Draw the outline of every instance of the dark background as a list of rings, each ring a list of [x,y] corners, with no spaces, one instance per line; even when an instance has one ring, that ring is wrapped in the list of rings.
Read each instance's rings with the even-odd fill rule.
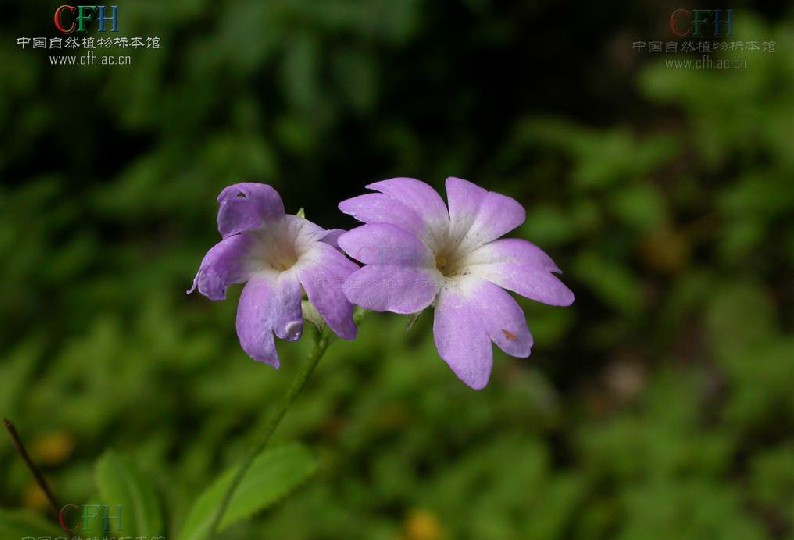
[[[267,182],[280,191],[290,214],[303,207],[308,218],[327,228],[355,226],[335,206],[374,181],[395,176],[415,176],[442,190],[446,176],[459,176],[518,199],[528,210],[527,222],[512,234],[536,243],[555,259],[578,300],[568,309],[522,302],[536,343],[530,360],[516,360],[496,351],[491,384],[481,393],[465,388],[436,355],[427,313],[409,332],[398,315],[372,316],[362,324],[358,342],[335,344],[275,438],[304,441],[321,460],[318,475],[279,505],[228,531],[226,538],[333,539],[729,539],[790,538],[794,535],[794,338],[794,189],[794,18],[784,2],[733,3],[735,41],[776,42],[775,51],[729,51],[713,57],[747,59],[747,69],[714,70],[665,67],[665,61],[701,56],[636,51],[633,41],[684,41],[671,34],[668,18],[674,9],[702,7],[662,2],[606,3],[395,0],[189,1],[119,3],[120,36],[160,36],[162,48],[130,51],[130,66],[52,66],[46,51],[14,46],[18,37],[56,36],[51,2],[0,2],[0,285],[0,414],[13,419],[62,501],[81,503],[95,496],[93,462],[109,447],[125,453],[159,488],[174,539],[190,502],[220,471],[239,460],[300,364],[310,343],[280,343],[281,371],[252,362],[238,347],[233,325],[238,287],[223,304],[184,294],[206,250],[217,241],[215,198],[223,187],[240,181]],[[0,444],[0,505],[44,513],[46,503],[10,444]]]

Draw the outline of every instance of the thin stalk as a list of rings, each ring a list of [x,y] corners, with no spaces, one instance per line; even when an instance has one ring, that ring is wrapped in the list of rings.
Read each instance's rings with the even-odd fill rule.
[[[28,453],[14,425],[10,420],[3,418],[3,422],[11,438],[13,444],[20,457],[31,473],[34,479],[45,495],[51,509],[56,517],[59,515],[60,510],[53,494],[48,484],[39,469],[33,462]]]
[[[330,344],[334,336],[326,326],[322,332],[318,332],[314,347],[305,363],[292,382],[287,392],[275,411],[269,417],[259,442],[248,454],[235,475],[215,515],[210,528],[210,538],[215,538],[219,525],[237,489],[256,458],[265,448],[274,432],[284,417],[294,400],[303,388]]]

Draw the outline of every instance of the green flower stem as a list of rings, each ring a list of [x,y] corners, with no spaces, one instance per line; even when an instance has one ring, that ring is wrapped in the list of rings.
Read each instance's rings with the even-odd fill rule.
[[[215,538],[219,524],[229,505],[236,490],[256,458],[265,448],[273,433],[280,423],[294,400],[303,388],[315,369],[334,337],[333,333],[326,327],[318,335],[315,345],[306,362],[296,376],[278,407],[269,418],[266,425],[261,439],[254,449],[248,454],[235,475],[216,513],[210,528],[210,538]]]
[[[209,538],[214,539],[222,518],[228,507],[235,492],[256,458],[265,448],[273,433],[280,423],[293,402],[311,376],[320,360],[335,337],[335,336],[326,325],[317,334],[315,345],[306,362],[293,381],[279,406],[269,418],[260,441],[246,457],[234,477],[213,519],[210,529]],[[366,315],[366,311],[357,308],[354,318],[356,324],[360,323]]]

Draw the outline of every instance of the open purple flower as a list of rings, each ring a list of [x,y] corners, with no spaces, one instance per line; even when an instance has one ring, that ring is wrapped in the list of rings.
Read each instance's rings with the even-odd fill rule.
[[[371,310],[411,314],[419,312],[431,305],[435,305],[434,336],[439,354],[462,381],[478,390],[487,385],[492,365],[492,342],[509,355],[524,358],[529,356],[533,341],[520,307],[504,288],[533,300],[564,307],[573,303],[574,295],[553,273],[560,271],[548,255],[529,242],[518,239],[498,239],[521,224],[525,218],[524,208],[512,198],[488,191],[462,179],[451,177],[446,182],[449,210],[435,190],[417,179],[397,178],[374,183],[366,187],[378,192],[348,199],[338,205],[341,210],[366,224],[341,235],[338,242],[343,251],[366,265],[351,274],[344,284],[344,292],[351,302]]]
[[[280,195],[268,184],[242,183],[226,187],[219,196],[218,228],[222,238],[204,257],[189,293],[196,289],[211,300],[224,300],[229,284],[246,282],[239,301],[236,323],[237,333],[243,350],[254,359],[278,368],[279,362],[273,335],[291,341],[300,339],[303,329],[302,297],[304,293],[331,329],[343,339],[354,340],[358,331],[352,319],[353,307],[342,292],[342,286],[346,278],[359,267],[335,248],[340,230],[328,231],[301,217],[286,214]]]

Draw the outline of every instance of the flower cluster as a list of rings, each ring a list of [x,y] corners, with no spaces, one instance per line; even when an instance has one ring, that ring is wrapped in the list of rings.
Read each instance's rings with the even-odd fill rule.
[[[246,282],[238,305],[237,332],[242,348],[254,359],[279,367],[274,339],[299,340],[303,329],[302,299],[304,295],[335,334],[348,341],[356,338],[356,328],[352,317],[354,304],[372,310],[414,315],[433,305],[435,312],[433,331],[438,353],[460,379],[472,388],[481,389],[488,383],[492,364],[492,343],[511,356],[528,358],[533,342],[523,312],[507,290],[536,301],[559,306],[571,305],[575,295],[554,275],[560,271],[548,255],[526,240],[500,238],[524,222],[525,210],[516,200],[484,189],[462,179],[451,177],[446,180],[447,203],[427,184],[412,178],[393,178],[366,186],[373,192],[340,202],[339,209],[365,224],[349,231],[326,230],[301,217],[287,214],[276,190],[264,184],[239,184],[228,187],[219,195],[218,227],[222,240],[205,255],[192,287],[212,300],[223,300],[229,284]]]

